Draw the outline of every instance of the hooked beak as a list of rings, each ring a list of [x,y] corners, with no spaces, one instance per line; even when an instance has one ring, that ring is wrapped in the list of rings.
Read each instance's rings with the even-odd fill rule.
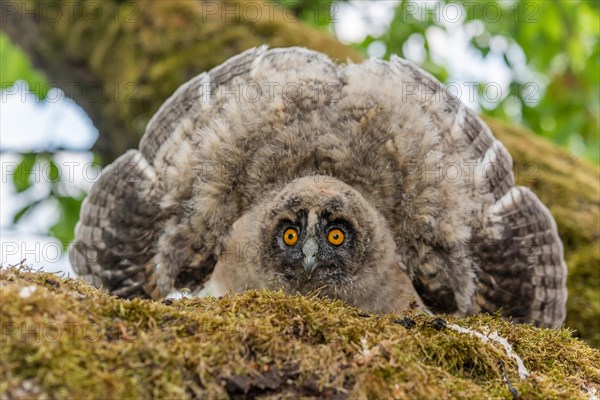
[[[308,237],[304,244],[302,249],[304,256],[304,268],[309,277],[310,278],[315,269],[318,267],[317,256],[318,249],[318,245],[316,241],[313,237]]]

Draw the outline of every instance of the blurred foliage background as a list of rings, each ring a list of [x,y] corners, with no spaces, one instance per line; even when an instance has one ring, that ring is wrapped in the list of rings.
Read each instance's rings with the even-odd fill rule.
[[[434,51],[431,42],[437,36],[457,37],[466,36],[469,44],[468,50],[483,62],[491,58],[498,59],[510,72],[508,91],[503,91],[498,99],[492,102],[488,101],[493,95],[482,96],[488,82],[479,82],[477,101],[483,113],[520,124],[583,157],[596,163],[600,163],[600,12],[600,1],[490,1],[485,3],[453,0],[427,3],[406,1],[397,2],[392,21],[384,33],[378,36],[367,36],[362,42],[350,44],[366,55],[388,59],[392,53],[409,59],[437,77],[442,83],[477,81],[475,76],[453,76],[447,68],[445,59]],[[323,5],[307,0],[282,0],[288,4],[292,4],[299,10],[298,15],[308,21],[330,29],[340,6],[359,7],[362,2],[329,2],[330,16],[322,15]]]
[[[475,82],[475,105],[482,113],[520,124],[596,164],[600,163],[599,125],[600,117],[600,17],[598,1],[491,1],[483,4],[470,1],[390,2],[389,25],[357,42],[347,43],[366,56],[388,58],[392,54],[397,54],[413,61],[445,83],[460,82]],[[13,219],[14,224],[45,201],[58,201],[61,216],[49,232],[66,246],[72,239],[83,193],[69,193],[56,171],[53,155],[56,149],[49,148],[21,155],[18,173],[12,174],[14,189],[19,193],[30,191],[34,183],[30,176],[35,162],[48,163],[53,177],[47,195],[23,206]],[[337,31],[339,12],[344,6],[354,8],[367,25],[383,25],[364,12],[366,2],[349,1],[278,0],[303,20],[335,35]],[[0,33],[0,65],[2,89],[6,89],[18,81],[25,81],[41,100],[47,95],[48,86],[43,75],[36,71],[22,51],[9,41],[5,34]],[[485,92],[495,80],[482,81],[479,74],[462,71],[459,75],[448,66],[453,59],[452,41],[457,38],[467,42],[466,52],[475,57],[485,66],[488,62],[508,72],[503,77],[505,87],[498,99],[491,102]],[[436,45],[444,37],[448,44],[445,56]]]

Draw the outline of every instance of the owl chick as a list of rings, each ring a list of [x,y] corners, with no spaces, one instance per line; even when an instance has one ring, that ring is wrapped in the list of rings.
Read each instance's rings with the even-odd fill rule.
[[[480,119],[430,75],[398,57],[337,66],[323,54],[300,48],[269,49],[262,47],[246,51],[181,86],[150,121],[138,149],[128,151],[105,169],[83,203],[70,258],[76,271],[86,279],[118,296],[160,298],[179,288],[216,295],[256,288],[281,289],[287,293],[315,294],[337,298],[371,312],[389,312],[402,309],[413,295],[431,312],[464,315],[482,312],[499,312],[511,320],[549,327],[559,327],[565,319],[566,270],[561,243],[551,214],[530,190],[515,186],[510,155]]]

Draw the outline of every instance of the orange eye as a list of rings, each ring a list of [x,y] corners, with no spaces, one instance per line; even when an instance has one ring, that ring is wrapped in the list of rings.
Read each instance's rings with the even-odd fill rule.
[[[292,246],[296,244],[298,240],[298,234],[296,229],[292,228],[287,228],[289,229],[286,229],[283,235],[283,239],[285,244],[289,246]]]
[[[332,244],[336,246],[340,245],[344,242],[345,238],[344,233],[339,229],[335,228],[335,229],[330,230],[328,234],[328,241]]]

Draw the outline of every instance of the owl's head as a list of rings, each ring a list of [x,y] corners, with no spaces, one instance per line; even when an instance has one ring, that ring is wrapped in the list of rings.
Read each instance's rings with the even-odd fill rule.
[[[282,289],[289,294],[298,293],[306,294],[317,291],[321,295],[340,298],[355,298],[357,293],[363,293],[366,288],[378,287],[373,281],[381,278],[383,266],[389,268],[391,263],[395,263],[395,248],[392,235],[383,218],[360,193],[345,183],[328,176],[317,175],[302,178],[290,183],[244,218],[242,223],[235,225],[231,236],[238,250],[249,247],[248,242],[257,245],[253,251],[246,251],[235,267],[231,269],[221,277],[230,283],[226,289],[241,290],[251,282],[261,281],[263,287],[277,290]]]

